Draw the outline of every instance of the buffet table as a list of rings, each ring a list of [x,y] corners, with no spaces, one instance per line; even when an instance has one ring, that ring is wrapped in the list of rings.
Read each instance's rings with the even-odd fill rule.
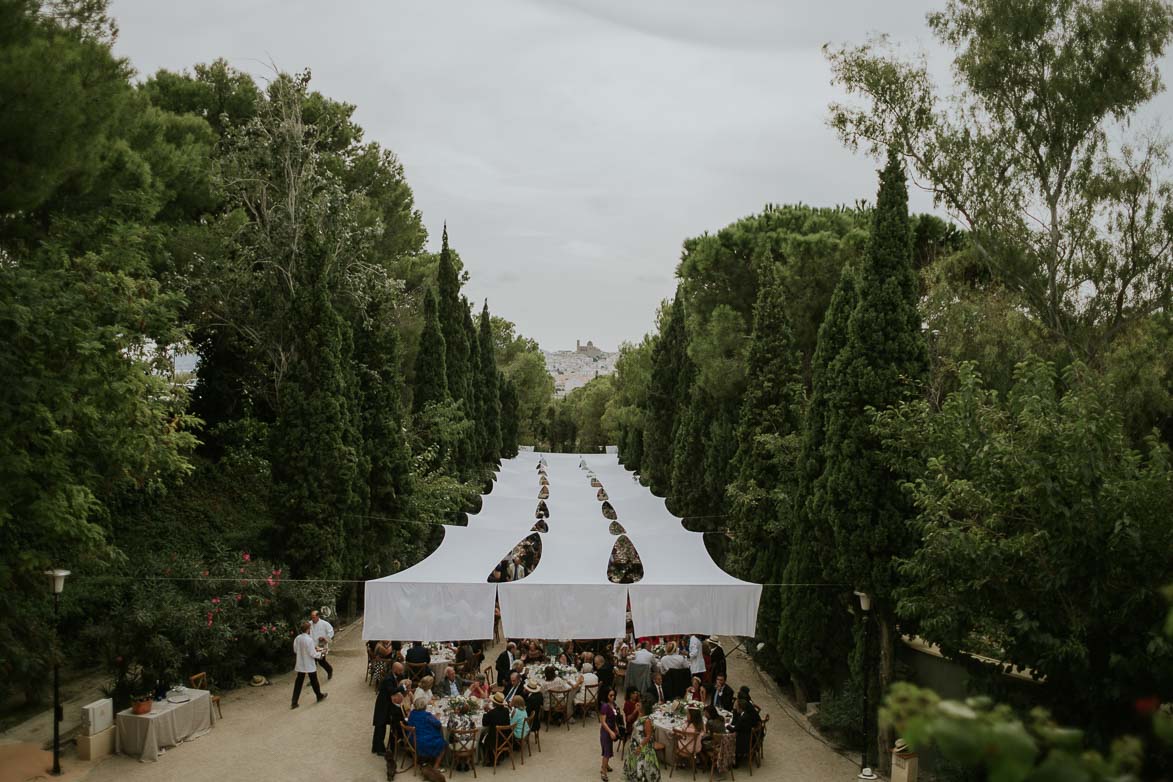
[[[129,709],[119,712],[116,717],[118,751],[129,755],[136,756],[142,761],[155,761],[165,749],[204,735],[213,727],[215,720],[209,690],[188,690],[170,692],[168,699],[154,703],[150,712],[138,716]]]

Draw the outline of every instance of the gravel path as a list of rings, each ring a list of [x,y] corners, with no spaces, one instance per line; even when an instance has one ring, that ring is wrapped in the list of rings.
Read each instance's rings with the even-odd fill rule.
[[[331,697],[316,704],[311,691],[303,691],[300,709],[289,710],[293,674],[275,677],[272,687],[244,688],[223,695],[224,717],[210,734],[166,752],[157,763],[142,763],[125,756],[112,757],[91,766],[71,756],[67,766],[88,782],[133,782],[137,780],[188,782],[230,782],[236,780],[295,780],[299,782],[379,782],[385,778],[384,760],[369,753],[374,692],[364,683],[365,659],[358,624],[340,631],[331,657],[336,674],[323,688]],[[751,778],[768,782],[843,782],[854,778],[859,768],[811,735],[791,717],[743,653],[729,655],[730,684],[749,684],[764,713],[771,713],[763,766]],[[599,756],[598,727],[575,724],[568,730],[542,730],[543,749],[514,770],[498,770],[498,774],[518,782],[597,780]],[[612,761],[612,780],[622,780],[617,757]],[[481,777],[493,778],[492,769],[477,769]],[[457,773],[457,779],[472,779],[471,773]],[[751,779],[743,769],[737,779]],[[408,774],[398,779],[419,779]]]

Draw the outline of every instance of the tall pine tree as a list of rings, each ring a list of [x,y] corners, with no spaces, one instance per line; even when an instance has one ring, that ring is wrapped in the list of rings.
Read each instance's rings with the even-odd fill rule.
[[[437,299],[434,291],[429,287],[425,293],[424,306],[424,323],[415,362],[415,380],[413,392],[413,410],[418,414],[430,403],[440,403],[449,398],[446,370],[446,358],[445,341],[439,320]]]
[[[859,276],[859,300],[848,324],[846,344],[827,372],[833,392],[826,424],[825,521],[831,525],[835,541],[834,569],[838,579],[872,595],[874,614],[879,631],[879,681],[867,685],[883,693],[890,682],[894,664],[895,622],[892,592],[896,582],[896,559],[910,552],[910,537],[906,521],[912,514],[911,503],[900,487],[902,478],[888,466],[867,408],[880,410],[917,396],[928,371],[928,358],[918,310],[918,280],[913,264],[905,178],[901,158],[893,150],[881,175],[872,233]]]
[[[438,264],[436,292],[438,307],[438,316],[445,345],[445,368],[448,392],[454,400],[467,400],[470,392],[469,361],[470,350],[465,325],[468,309],[461,295],[461,281],[449,245],[446,223],[442,235],[442,247]],[[475,412],[466,408],[466,414],[471,419],[475,417]]]
[[[501,409],[501,399],[490,315],[486,299],[480,316],[479,327],[480,379],[479,383],[482,393],[482,415],[484,423],[484,439],[481,459],[484,464],[494,464],[500,459],[502,448]]]

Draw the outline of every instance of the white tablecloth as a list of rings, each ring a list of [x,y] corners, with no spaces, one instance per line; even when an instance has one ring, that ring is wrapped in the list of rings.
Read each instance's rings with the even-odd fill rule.
[[[183,693],[172,693],[172,698],[190,697],[189,702],[175,703],[166,700],[153,703],[151,712],[144,715],[136,715],[129,709],[119,712],[116,718],[118,751],[138,757],[143,761],[155,761],[164,749],[201,736],[210,731],[215,721],[210,694],[207,690],[188,690]]]

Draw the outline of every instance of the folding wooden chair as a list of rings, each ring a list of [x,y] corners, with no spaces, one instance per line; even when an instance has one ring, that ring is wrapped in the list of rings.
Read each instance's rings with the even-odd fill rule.
[[[404,723],[401,728],[403,734],[401,744],[407,757],[398,772],[401,773],[410,769],[414,771],[419,766],[416,742],[416,732],[415,728]]]
[[[675,756],[674,762],[670,771],[670,778],[672,777],[676,768],[681,766],[682,762],[690,763],[693,773],[693,777],[695,781],[697,765],[697,753],[694,747],[698,739],[697,733],[688,733],[678,730],[673,730],[672,733]]]
[[[514,761],[513,734],[513,729],[511,725],[495,726],[494,730],[495,734],[493,738],[495,739],[492,756],[492,763],[495,775],[499,759],[504,755],[508,754],[511,764],[511,769],[516,770],[516,765]]]
[[[189,680],[190,686],[194,689],[211,690],[207,683],[207,676],[206,672],[200,672],[190,677]],[[221,702],[220,696],[212,693],[210,697],[212,705],[216,708],[217,713],[220,719],[222,719]]]
[[[474,774],[474,779],[477,775],[476,768],[477,740],[478,728],[452,730],[449,734],[450,751],[449,770],[449,777],[453,776],[457,763],[462,760],[467,760]]]
[[[599,713],[599,707],[598,698],[599,684],[583,685],[583,701],[581,705],[582,723],[584,727],[587,723],[587,716],[592,710],[597,716]]]
[[[529,728],[529,732],[525,739],[526,745],[530,752],[532,758],[532,749],[530,746],[530,740],[533,739],[533,744],[537,746],[538,752],[541,753],[540,736],[540,731],[534,731],[534,724],[538,714],[535,712],[527,717],[526,721]]]
[[[569,731],[570,722],[572,711],[570,696],[572,690],[562,691],[548,690],[549,703],[547,710],[548,717],[558,714],[562,714],[565,727]]]

